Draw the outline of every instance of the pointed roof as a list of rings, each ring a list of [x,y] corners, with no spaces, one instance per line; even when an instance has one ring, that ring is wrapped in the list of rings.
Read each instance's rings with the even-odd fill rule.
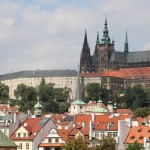
[[[87,33],[85,29],[85,32],[84,43],[83,45],[88,45],[87,37]]]
[[[99,32],[97,32],[97,37],[96,44],[100,44],[99,36]]]
[[[108,33],[109,33],[107,26],[107,18],[105,18],[104,28],[103,32],[103,36],[101,40],[101,43],[104,44],[110,44],[110,38]]]
[[[124,52],[128,52],[129,51],[128,48],[128,36],[127,31],[126,29],[125,41],[124,48]]]
[[[78,66],[78,69],[77,80],[76,90],[75,101],[71,103],[73,104],[86,104],[82,101],[81,90],[80,77],[80,66]]]
[[[33,107],[36,109],[41,109],[42,107],[41,103],[40,105],[39,98],[38,101],[36,105]]]
[[[5,148],[12,147],[17,147],[17,145],[12,141],[0,130],[0,147],[7,147]]]
[[[78,70],[77,79],[76,92],[75,100],[76,99],[77,100],[81,100],[81,90],[80,77],[80,67],[78,65]]]
[[[97,103],[102,103],[102,99],[101,101],[100,97]]]

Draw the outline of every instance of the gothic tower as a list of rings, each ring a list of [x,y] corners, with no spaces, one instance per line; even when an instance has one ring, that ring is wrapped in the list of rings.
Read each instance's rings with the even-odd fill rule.
[[[90,52],[90,50],[87,38],[87,34],[85,30],[85,34],[83,46],[80,58],[80,72],[89,72],[91,69]]]
[[[105,19],[104,29],[103,32],[103,36],[101,40],[99,40],[99,35],[97,35],[97,40],[95,48],[95,50],[94,54],[96,58],[95,71],[98,72],[106,70],[110,68],[111,66],[110,67],[111,63],[110,65],[109,60],[114,50],[114,41],[111,42],[110,40],[109,33],[107,26],[107,19]]]
[[[127,29],[126,32],[124,47],[124,53],[128,53],[129,51],[128,44],[128,40]]]

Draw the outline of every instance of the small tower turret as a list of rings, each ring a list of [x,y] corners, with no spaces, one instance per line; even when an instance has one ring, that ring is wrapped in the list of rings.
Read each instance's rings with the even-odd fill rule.
[[[107,104],[107,108],[109,109],[109,113],[110,111],[112,114],[113,110],[112,97],[111,93],[109,96],[109,100]]]
[[[34,114],[36,118],[37,118],[41,117],[42,113],[42,106],[39,102],[39,98],[38,101],[36,105],[34,107]]]

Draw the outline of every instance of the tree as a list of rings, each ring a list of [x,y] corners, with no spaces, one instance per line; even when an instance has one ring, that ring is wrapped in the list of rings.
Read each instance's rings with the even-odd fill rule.
[[[19,84],[17,88],[14,92],[14,95],[17,96],[15,97],[20,99],[18,102],[18,106],[19,104],[20,108],[19,110],[23,112],[27,112],[27,110],[31,110],[33,109],[35,104],[37,100],[37,92],[36,88],[29,86],[23,85],[25,84],[20,84],[20,86]],[[12,103],[16,103],[16,101],[12,101],[11,105],[15,105]]]
[[[27,86],[23,84],[20,84],[16,87],[18,88],[14,91],[14,95],[17,96],[15,97],[20,99],[23,100],[30,101],[38,99],[37,98],[37,92],[36,88],[35,88],[31,86]]]
[[[145,108],[137,108],[134,112],[134,117],[140,117],[144,118],[148,116],[150,113],[150,108],[149,108],[143,107]]]
[[[110,90],[102,88],[99,83],[88,83],[85,88],[85,92],[87,96],[86,97],[87,100],[93,100],[93,99],[97,101],[99,100],[99,97],[101,97],[104,104],[107,104],[107,100],[109,99],[109,94],[112,92]]]
[[[143,85],[135,85],[133,88],[127,89],[125,96],[125,102],[127,106],[127,108],[131,107],[132,108],[135,110],[137,108],[142,107],[146,107],[148,105],[149,101],[147,92],[146,92],[142,86]]]
[[[45,102],[49,101],[50,99],[54,99],[54,86],[55,84],[54,83],[50,83],[46,84],[45,81],[45,80],[43,77],[42,80],[38,88],[38,92],[40,100],[44,103]]]
[[[9,98],[9,87],[7,85],[3,84],[0,82],[0,102],[3,103],[7,103]]]
[[[88,141],[87,140],[82,138],[82,136],[77,137],[79,138],[68,138],[66,142],[62,147],[63,150],[87,150],[88,146]]]
[[[143,148],[141,144],[140,146],[140,142],[139,144],[136,140],[133,144],[129,144],[128,148],[125,150],[141,150]]]
[[[109,136],[103,136],[105,137],[101,137],[103,138],[99,140],[99,145],[96,145],[94,149],[95,150],[116,150],[116,143],[115,139]]]

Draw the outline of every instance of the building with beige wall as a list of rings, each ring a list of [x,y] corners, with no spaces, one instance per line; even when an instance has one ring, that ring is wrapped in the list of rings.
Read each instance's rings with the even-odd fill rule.
[[[14,91],[17,87],[20,84],[24,84],[28,86],[38,87],[40,83],[43,76],[46,82],[47,83],[53,83],[55,84],[55,88],[62,88],[67,87],[71,89],[70,98],[70,99],[74,99],[75,98],[76,88],[76,83],[77,71],[73,70],[69,70],[65,69],[67,70],[43,70],[23,71],[12,73],[1,75],[0,76],[0,81],[4,84],[9,86],[9,95],[11,99],[15,99],[14,92]]]

